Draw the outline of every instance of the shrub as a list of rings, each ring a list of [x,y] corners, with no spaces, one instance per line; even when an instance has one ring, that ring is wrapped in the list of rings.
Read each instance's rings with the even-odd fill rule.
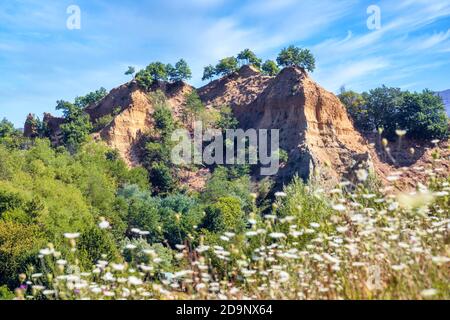
[[[276,63],[272,60],[266,60],[262,66],[262,70],[264,75],[272,76],[276,76],[279,72],[280,70]]]

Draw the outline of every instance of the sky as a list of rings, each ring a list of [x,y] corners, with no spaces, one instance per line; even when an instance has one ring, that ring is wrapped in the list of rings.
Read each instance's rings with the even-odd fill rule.
[[[141,69],[154,60],[172,64],[183,57],[190,65],[194,75],[190,83],[196,86],[204,85],[201,80],[204,65],[215,64],[221,58],[234,55],[248,47],[264,59],[275,59],[281,49],[291,44],[310,49],[316,57],[316,70],[310,75],[329,91],[338,92],[341,86],[358,91],[369,90],[383,84],[408,90],[420,91],[426,88],[437,91],[450,89],[450,0],[390,0],[384,1],[328,0],[71,0],[0,0],[0,119],[5,117],[21,128],[29,112],[42,117],[43,112],[59,113],[55,111],[56,101],[62,99],[70,101],[91,91],[104,87],[109,90],[131,79],[123,74],[129,65]],[[74,5],[80,9],[80,28],[69,28],[73,12],[67,9]],[[380,15],[374,15],[373,4],[379,9]],[[375,26],[372,21],[381,21]]]

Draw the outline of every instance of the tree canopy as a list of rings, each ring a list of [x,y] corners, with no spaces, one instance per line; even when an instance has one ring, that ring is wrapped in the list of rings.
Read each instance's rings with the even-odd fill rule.
[[[315,68],[315,59],[309,49],[303,49],[292,45],[283,49],[279,54],[277,58],[277,64],[283,67],[297,66],[309,71],[309,72],[313,72]]]
[[[136,74],[135,78],[137,82],[140,86],[146,90],[149,90],[153,83],[157,81],[166,81],[175,82],[180,81],[187,80],[192,78],[192,73],[190,67],[184,59],[180,59],[174,66],[171,64],[164,64],[161,62],[153,62],[148,65],[145,69],[141,70]]]
[[[261,66],[262,61],[261,59],[257,57],[255,53],[249,49],[245,49],[237,55],[237,58],[239,62],[244,65],[246,64],[256,66],[254,67],[260,68]]]
[[[448,120],[443,103],[439,97],[429,90],[425,90],[420,93],[415,92],[413,93],[396,88],[383,86],[361,94],[351,91],[342,90],[339,97],[342,102],[346,107],[354,121],[357,128],[363,131],[370,131],[381,129],[389,137],[394,137],[398,129],[407,131],[408,136],[421,139],[427,139],[442,138],[448,136]]]

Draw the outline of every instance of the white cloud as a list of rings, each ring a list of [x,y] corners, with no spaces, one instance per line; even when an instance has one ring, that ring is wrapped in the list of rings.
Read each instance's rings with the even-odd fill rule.
[[[354,87],[357,81],[367,81],[367,79],[376,72],[386,68],[389,66],[389,62],[382,58],[372,58],[363,60],[346,62],[336,66],[333,69],[329,68],[322,70],[315,76],[321,84],[327,89],[335,92],[343,85]]]

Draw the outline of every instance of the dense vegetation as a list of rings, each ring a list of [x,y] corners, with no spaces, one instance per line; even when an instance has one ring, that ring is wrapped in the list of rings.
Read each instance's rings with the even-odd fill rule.
[[[281,51],[276,60],[277,62],[271,60],[267,60],[263,63],[261,59],[257,57],[255,53],[249,49],[246,49],[241,52],[235,57],[227,57],[220,60],[216,66],[209,65],[204,68],[204,72],[202,80],[210,80],[217,76],[225,76],[237,71],[240,66],[247,65],[253,66],[255,68],[262,71],[263,74],[270,76],[276,76],[282,67],[296,66],[304,69],[313,72],[315,68],[315,59],[311,52],[307,49],[303,49],[292,45]]]
[[[154,128],[142,137],[142,167],[129,169],[115,151],[90,138],[90,134],[110,118],[92,124],[84,109],[106,97],[106,90],[101,89],[73,101],[58,101],[57,108],[63,112],[62,146],[51,146],[45,126],[39,119],[30,119],[34,134],[28,139],[7,120],[0,121],[0,299],[183,299],[374,299],[450,298],[448,243],[450,201],[450,178],[438,178],[444,169],[439,153],[434,153],[430,167],[412,169],[427,173],[428,185],[418,184],[414,192],[396,195],[391,192],[405,169],[400,169],[388,179],[392,185],[381,189],[365,169],[356,169],[356,181],[344,181],[331,190],[324,190],[314,176],[308,184],[296,178],[277,193],[269,180],[252,183],[249,166],[210,166],[211,174],[202,192],[189,190],[178,181],[177,174],[181,169],[196,170],[195,164],[188,168],[176,167],[170,163],[171,133],[180,126],[188,127],[196,120],[218,129],[236,128],[238,124],[229,107],[207,112],[195,90],[187,95],[180,123],[175,119],[163,93],[156,91],[149,94],[154,107]],[[383,129],[388,136],[405,130],[412,138],[444,138],[447,134],[446,120],[442,116],[442,103],[429,91],[414,93],[383,87],[361,94],[343,90],[340,96],[360,130]],[[248,49],[206,68],[208,78],[233,72],[241,65],[250,64],[272,76],[279,72],[279,66],[295,65],[313,71],[315,62],[309,51],[290,46],[282,51],[277,60],[264,62]],[[185,61],[181,60],[173,66],[155,62],[134,76],[140,86],[149,90],[155,81],[178,81],[190,78],[191,73]],[[280,150],[281,162],[287,162],[287,153]],[[125,74],[134,75],[135,69],[131,66]]]
[[[169,81],[174,82],[186,80],[190,79],[192,77],[192,73],[186,61],[181,58],[174,66],[170,64],[164,64],[160,62],[155,62],[151,63],[144,69],[136,73],[135,79],[140,86],[148,91],[154,83],[158,81]],[[134,74],[134,68],[130,67],[126,74]]]
[[[405,91],[399,89],[383,86],[361,94],[353,91],[348,91],[343,88],[339,96],[341,100],[346,107],[356,126],[361,131],[368,132],[379,130],[384,133],[387,137],[391,138],[404,131],[409,137],[421,139],[440,139],[448,136],[448,118],[446,114],[445,107],[440,97],[428,89],[420,93]]]
[[[0,156],[2,160],[0,167],[0,287],[5,284],[11,290],[17,286],[17,273],[31,271],[30,266],[38,263],[40,249],[49,243],[56,247],[65,244],[64,235],[80,234],[77,244],[79,249],[78,265],[83,268],[102,258],[119,259],[127,238],[132,238],[136,229],[145,230],[144,235],[148,242],[144,247],[162,244],[161,248],[171,253],[169,249],[200,232],[207,233],[212,237],[232,224],[245,225],[243,218],[251,211],[250,183],[248,178],[236,177],[225,168],[218,168],[212,177],[203,195],[184,191],[175,184],[173,171],[168,163],[166,150],[159,150],[167,135],[175,126],[170,112],[162,99],[155,110],[156,138],[163,141],[148,141],[146,147],[148,151],[148,174],[144,168],[128,169],[115,152],[98,143],[85,139],[73,150],[66,147],[53,148],[46,138],[25,139],[7,120],[2,121],[0,127]],[[97,227],[102,221],[110,226],[107,231]],[[71,253],[69,249],[61,254]]]

